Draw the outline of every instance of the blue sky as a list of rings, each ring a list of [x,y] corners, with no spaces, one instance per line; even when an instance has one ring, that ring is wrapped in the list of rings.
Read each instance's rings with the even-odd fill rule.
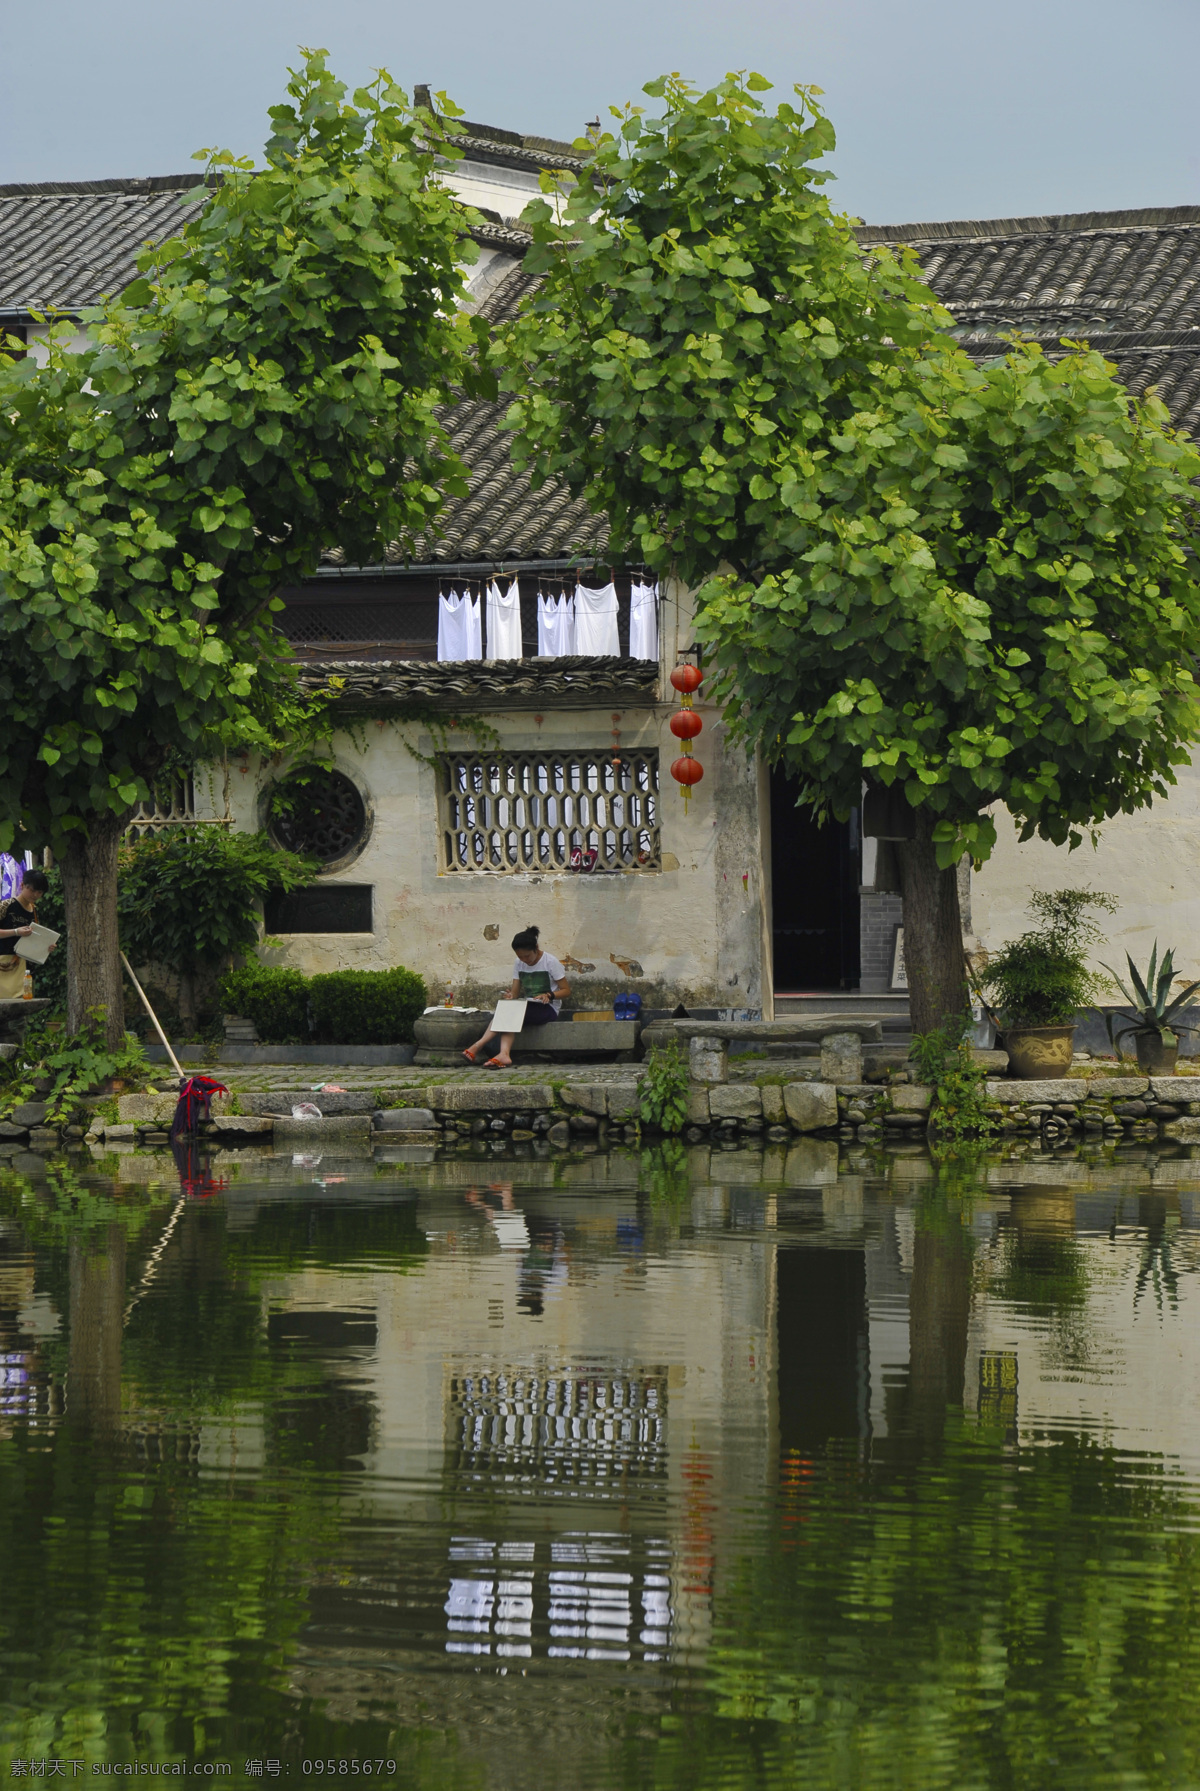
[[[215,143],[253,154],[264,140],[266,108],[278,98],[297,43],[327,46],[337,73],[354,85],[382,63],[403,86],[423,79],[450,92],[471,118],[539,134],[572,137],[607,104],[637,97],[642,81],[673,68],[704,84],[737,67],[757,68],[786,93],[794,81],[818,82],[838,132],[836,204],[874,223],[1200,203],[1196,70],[1200,63],[1200,9],[1193,0],[1013,0],[1004,8],[930,0],[739,0],[606,0],[603,6],[521,0],[413,4],[394,0],[207,0],[203,7],[164,0],[61,0],[39,9],[0,0],[0,182],[173,173],[188,168],[192,150]]]

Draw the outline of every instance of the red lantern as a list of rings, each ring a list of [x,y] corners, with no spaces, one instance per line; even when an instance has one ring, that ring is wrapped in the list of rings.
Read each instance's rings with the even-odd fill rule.
[[[682,756],[673,762],[670,768],[672,778],[685,787],[685,795],[688,788],[698,783],[704,775],[703,766],[691,756]]]
[[[670,681],[674,688],[685,695],[695,691],[702,682],[703,674],[699,667],[688,663],[681,663],[670,673]]]
[[[678,738],[682,740],[694,739],[702,731],[703,725],[701,717],[692,709],[684,709],[671,716],[669,725],[671,732]]]

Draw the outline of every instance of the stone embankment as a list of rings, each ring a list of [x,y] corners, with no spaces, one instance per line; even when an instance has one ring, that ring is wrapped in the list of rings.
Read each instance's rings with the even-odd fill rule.
[[[533,1080],[458,1072],[438,1080],[428,1075],[390,1086],[331,1093],[294,1088],[247,1090],[217,1102],[203,1135],[216,1146],[305,1148],[316,1142],[358,1150],[405,1143],[457,1147],[514,1143],[565,1149],[587,1142],[628,1142],[639,1135],[643,1066],[623,1066],[603,1072],[578,1069]],[[863,1074],[860,1039],[847,1035],[825,1042],[820,1061],[789,1066],[730,1062],[720,1040],[690,1039],[685,1137],[690,1143],[780,1142],[811,1134],[864,1143],[921,1142],[929,1126],[934,1094],[894,1065],[870,1080]],[[1163,1139],[1200,1145],[1200,1077],[1150,1077],[1091,1074],[1085,1065],[1069,1079],[1039,1082],[997,1079],[986,1082],[987,1105],[1000,1137],[1054,1147],[1079,1142]],[[87,1102],[66,1126],[48,1126],[45,1103],[30,1101],[0,1121],[0,1159],[82,1145],[117,1151],[165,1145],[176,1106],[173,1093],[120,1096],[112,1119],[112,1103]],[[292,1112],[302,1102],[318,1108],[320,1117]]]

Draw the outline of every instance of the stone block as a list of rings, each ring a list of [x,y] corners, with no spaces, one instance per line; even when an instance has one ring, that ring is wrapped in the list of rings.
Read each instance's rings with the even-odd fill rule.
[[[822,1082],[790,1083],[783,1088],[785,1110],[792,1127],[802,1132],[809,1132],[836,1126],[838,1122],[837,1091],[834,1085]]]
[[[691,1083],[688,1090],[687,1121],[693,1125],[707,1125],[710,1119],[709,1090],[707,1085]]]
[[[763,1118],[770,1125],[782,1125],[786,1119],[782,1087],[772,1084],[760,1086],[760,1094]]]
[[[1149,1078],[1142,1076],[1089,1076],[1085,1079],[1089,1099],[1108,1100],[1130,1098],[1146,1094],[1149,1086]],[[1196,1096],[1200,1099],[1200,1088]]]
[[[693,1081],[711,1085],[725,1083],[728,1079],[728,1045],[723,1039],[708,1036],[689,1039],[689,1077]]]
[[[569,1146],[571,1134],[569,1125],[564,1119],[552,1125],[546,1135],[549,1143],[557,1147],[562,1148]]]
[[[47,1111],[47,1103],[34,1101],[24,1103],[14,1108],[7,1116],[9,1124],[25,1129],[43,1124]]]
[[[446,1084],[426,1089],[430,1107],[435,1113],[510,1112],[548,1109],[554,1105],[551,1089],[545,1085],[516,1085],[487,1080],[481,1075],[479,1079],[460,1084]]]
[[[26,1137],[28,1128],[23,1126],[13,1124],[9,1119],[4,1122],[0,1122],[0,1140],[20,1141]]]
[[[265,1139],[272,1135],[276,1124],[276,1118],[269,1116],[235,1115],[218,1115],[214,1116],[211,1122],[218,1142],[238,1137]]]
[[[988,1080],[986,1087],[987,1096],[991,1101],[1008,1104],[1026,1104],[1043,1102],[1058,1103],[1082,1103],[1087,1092],[1086,1084],[1080,1079],[1058,1079],[1032,1080],[1006,1079],[1002,1080]]]
[[[373,1111],[372,1118],[375,1129],[386,1132],[395,1131],[415,1131],[432,1130],[438,1125],[433,1111],[427,1108],[393,1108]]]
[[[628,1123],[638,1120],[640,1116],[640,1085],[635,1082],[610,1085],[607,1091],[608,1117],[615,1122]]]
[[[533,1027],[517,1035],[513,1047],[514,1057],[528,1056],[534,1053],[554,1059],[593,1055],[599,1053],[636,1053],[643,1028],[640,1021],[599,1021],[577,1024],[560,1017],[559,1021],[550,1025]]]
[[[709,1089],[709,1111],[713,1121],[728,1119],[743,1120],[762,1118],[762,1107],[760,1091],[754,1084],[715,1085]]]
[[[828,1034],[821,1039],[821,1081],[836,1084],[863,1081],[863,1065],[862,1042],[857,1032],[841,1031]]]
[[[1149,1086],[1157,1100],[1178,1102],[1184,1104],[1200,1100],[1200,1077],[1182,1076],[1149,1078]]]
[[[481,1010],[468,1014],[456,1013],[452,1010],[444,1010],[440,1013],[422,1016],[415,1021],[413,1037],[417,1046],[448,1052],[460,1051],[474,1044],[484,1033],[491,1010]]]
[[[599,1119],[591,1114],[576,1111],[571,1113],[568,1123],[570,1131],[585,1134],[594,1134],[598,1132],[600,1124]]]
[[[1181,1117],[1164,1123],[1161,1129],[1165,1136],[1179,1142],[1192,1144],[1200,1143],[1200,1117]]]
[[[29,1140],[30,1148],[34,1150],[48,1150],[56,1148],[60,1142],[58,1132],[53,1128],[35,1127],[30,1129]]]
[[[933,1091],[930,1086],[917,1084],[896,1085],[890,1090],[891,1108],[897,1112],[926,1112],[930,1105]]]
[[[290,1144],[293,1140],[302,1139],[311,1142],[324,1142],[330,1144],[368,1143],[371,1131],[370,1115],[343,1115],[314,1119],[295,1119],[290,1116],[278,1116],[273,1120],[275,1143]]]
[[[110,1143],[120,1141],[133,1141],[136,1135],[136,1127],[131,1123],[117,1123],[106,1125],[104,1132],[105,1143]]]
[[[563,1104],[569,1108],[599,1118],[605,1117],[608,1111],[607,1100],[607,1088],[603,1085],[572,1084],[563,1086],[560,1091]]]
[[[148,1125],[160,1123],[162,1116],[159,1111],[160,1103],[168,1100],[172,1114],[176,1103],[176,1096],[167,1097],[148,1093],[139,1093],[120,1096],[117,1101],[118,1120],[121,1124]]]

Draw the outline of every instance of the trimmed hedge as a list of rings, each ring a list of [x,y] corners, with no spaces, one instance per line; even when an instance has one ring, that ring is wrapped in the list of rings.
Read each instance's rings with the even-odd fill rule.
[[[401,967],[382,971],[347,970],[315,975],[309,981],[309,1007],[312,1032],[315,1042],[342,1044],[396,1044],[412,1042],[414,1023],[427,1005],[426,985],[420,976]]]
[[[338,1044],[392,1044],[412,1042],[414,1023],[428,1003],[423,978],[401,967],[380,971],[346,970],[307,977],[295,969],[252,964],[226,975],[220,989],[225,1011],[251,1019],[263,1043],[312,1042]]]
[[[253,963],[227,974],[220,985],[224,1012],[240,1015],[253,1021],[260,1040],[273,1043],[304,1041],[308,1034],[308,980],[300,971],[289,968],[272,968]]]

